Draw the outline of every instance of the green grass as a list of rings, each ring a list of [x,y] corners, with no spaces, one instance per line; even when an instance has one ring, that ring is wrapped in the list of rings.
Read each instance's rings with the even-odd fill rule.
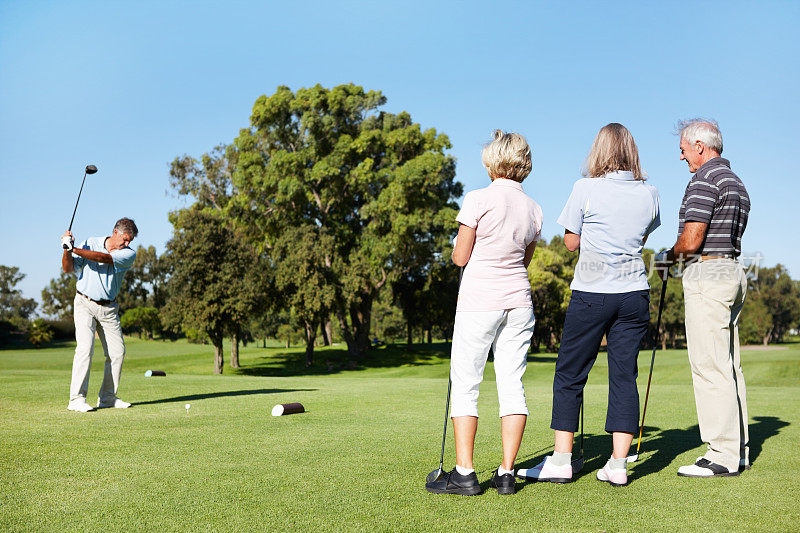
[[[319,350],[316,366],[306,370],[301,351],[251,346],[241,351],[243,369],[214,377],[209,346],[129,339],[120,396],[135,403],[134,408],[81,414],[66,411],[73,344],[37,350],[0,350],[0,531],[235,531],[287,529],[378,530],[577,530],[592,531],[709,530],[797,530],[800,468],[793,451],[800,440],[800,343],[783,350],[742,352],[748,387],[754,468],[737,478],[702,480],[676,477],[676,469],[703,454],[685,350],[658,352],[641,459],[630,471],[631,485],[616,489],[593,479],[610,451],[610,438],[603,432],[607,387],[605,357],[602,353],[587,385],[586,424],[586,463],[581,476],[572,485],[526,484],[515,496],[501,497],[491,490],[472,498],[429,494],[423,489],[425,474],[437,467],[448,365],[443,344],[406,350],[402,345],[381,349],[353,371],[342,349]],[[549,421],[554,355],[533,355],[524,380],[531,414],[517,467],[532,467],[552,448]],[[489,364],[479,406],[481,418],[474,460],[484,488],[501,455],[493,372]],[[275,419],[269,413],[273,404],[301,401],[309,412]],[[102,375],[102,354],[98,345],[90,383],[90,400],[95,398]],[[640,385],[643,397],[650,353],[642,352]],[[146,369],[166,370],[167,378],[144,378]],[[452,438],[448,438],[446,465],[453,466]]]

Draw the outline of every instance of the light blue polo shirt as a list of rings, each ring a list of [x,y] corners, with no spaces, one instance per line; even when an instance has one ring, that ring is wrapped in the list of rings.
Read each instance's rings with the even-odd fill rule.
[[[557,222],[567,230],[580,236],[580,253],[573,280],[570,286],[572,290],[600,293],[619,293],[650,289],[642,254],[645,238],[660,225],[659,198],[657,189],[641,180],[635,180],[632,171],[615,171],[596,178],[584,178],[577,181],[567,202]]]
[[[114,300],[119,292],[124,275],[133,265],[137,253],[129,247],[109,252],[105,247],[105,237],[92,237],[81,243],[77,248],[110,254],[113,260],[113,264],[99,263],[85,259],[73,254],[73,260],[74,270],[78,277],[77,290],[86,296],[94,300]]]

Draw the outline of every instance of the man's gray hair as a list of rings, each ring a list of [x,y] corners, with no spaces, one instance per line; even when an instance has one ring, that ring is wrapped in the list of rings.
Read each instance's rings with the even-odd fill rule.
[[[138,235],[138,229],[133,219],[127,218],[120,218],[115,224],[114,229],[121,233],[125,233],[133,239]]]
[[[713,119],[696,118],[692,119],[679,121],[675,129],[680,133],[681,139],[685,139],[688,143],[693,144],[699,141],[709,148],[716,151],[718,154],[722,154],[723,148],[723,139],[717,122]]]

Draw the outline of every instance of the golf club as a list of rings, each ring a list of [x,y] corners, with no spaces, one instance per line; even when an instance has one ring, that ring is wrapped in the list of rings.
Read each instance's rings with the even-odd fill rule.
[[[71,231],[72,226],[76,212],[77,208],[81,195],[85,180],[87,174],[93,174],[97,172],[97,167],[94,165],[87,165],[85,169],[85,173],[82,182],[80,190],[69,226],[68,231]],[[68,244],[63,244],[63,249],[69,249]]]
[[[430,483],[438,480],[444,475],[443,466],[443,460],[445,447],[447,423],[448,423],[449,411],[452,381],[450,375],[448,375],[448,384],[446,402],[446,407],[444,421],[443,437],[442,442],[440,461],[438,469],[431,471],[426,478],[426,483]],[[460,285],[463,274],[464,267],[460,267],[458,288],[460,289]]]
[[[573,475],[581,471],[584,463],[583,445],[584,437],[584,415],[583,400],[580,409],[580,426],[579,449],[579,453],[577,458],[572,460],[571,464],[572,466]]]
[[[638,460],[642,440],[643,430],[647,408],[655,358],[659,337],[660,324],[666,295],[667,282],[665,279],[662,283],[655,334],[654,346],[652,354],[646,394],[637,446],[636,453],[627,457],[627,462],[630,463]]]

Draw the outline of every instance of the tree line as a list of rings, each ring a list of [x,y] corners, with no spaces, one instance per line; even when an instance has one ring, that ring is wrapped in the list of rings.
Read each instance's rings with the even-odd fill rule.
[[[285,86],[256,100],[250,122],[230,143],[221,145],[198,157],[178,156],[169,165],[169,188],[177,195],[191,200],[191,205],[168,214],[174,233],[160,257],[154,247],[138,247],[135,265],[126,275],[119,297],[124,330],[144,336],[185,337],[214,346],[214,373],[223,372],[223,341],[230,338],[231,366],[238,367],[238,344],[271,337],[305,345],[306,364],[313,364],[315,346],[343,342],[352,360],[358,362],[377,341],[431,342],[433,338],[450,339],[458,290],[458,269],[450,262],[451,240],[457,230],[456,216],[463,187],[455,178],[455,160],[446,152],[451,146],[448,137],[432,128],[423,130],[406,111],[394,114],[381,110],[387,99],[380,93],[349,84],[328,89],[318,86],[293,92]],[[578,254],[568,252],[559,236],[538,245],[528,272],[536,317],[533,350],[557,350]],[[768,343],[782,340],[800,321],[800,286],[781,265],[762,269],[751,280],[741,324],[742,341]],[[41,343],[49,324],[40,321],[34,334],[35,301],[23,299],[14,288],[23,275],[13,267],[2,267],[2,315],[5,330],[27,331]],[[76,278],[61,273],[42,292],[42,312],[59,319],[49,325],[59,332],[70,319]],[[664,347],[683,344],[683,298],[680,282],[670,280],[660,337]],[[651,316],[654,323],[661,281],[651,275]],[[653,250],[645,250],[644,259],[649,265]]]

